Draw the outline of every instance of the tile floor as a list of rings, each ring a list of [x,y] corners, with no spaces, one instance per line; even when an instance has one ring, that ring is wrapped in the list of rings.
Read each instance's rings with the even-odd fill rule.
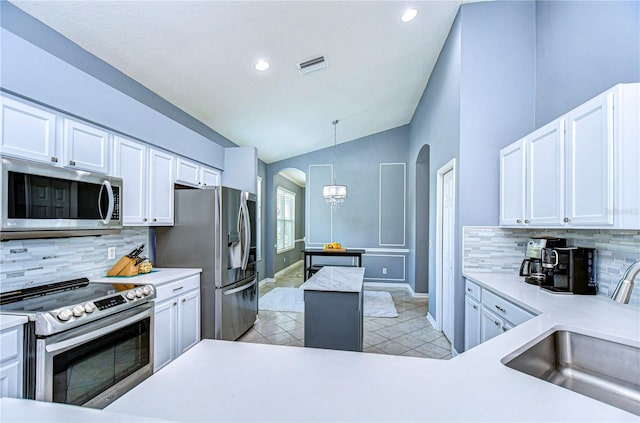
[[[441,333],[434,330],[426,318],[427,308],[427,300],[423,298],[413,298],[407,290],[399,288],[365,288],[368,290],[383,290],[391,294],[399,316],[395,318],[386,318],[364,317],[364,352],[441,359],[451,359],[451,345]],[[304,340],[304,313],[265,311],[259,311],[259,320],[250,331],[241,337],[238,341],[303,347]],[[275,283],[267,283],[260,287],[260,297],[276,287],[299,287],[303,281],[302,262],[277,278]]]

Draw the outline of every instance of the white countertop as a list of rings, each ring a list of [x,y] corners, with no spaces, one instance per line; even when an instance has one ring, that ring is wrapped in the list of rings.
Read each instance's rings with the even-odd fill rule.
[[[141,274],[137,276],[124,278],[122,277],[105,277],[92,279],[91,282],[113,283],[150,284],[156,286],[171,282],[176,280],[185,278],[202,272],[202,269],[198,268],[154,268],[151,273]]]
[[[5,330],[17,326],[24,325],[28,320],[27,316],[22,316],[7,314],[0,314],[0,330]]]
[[[302,289],[316,291],[349,292],[361,292],[363,287],[363,281],[365,268],[360,267],[324,266],[310,278],[299,287]]]
[[[640,308],[615,303],[602,296],[577,296],[555,295],[526,284],[518,276],[471,273],[465,276],[484,286],[498,291],[518,304],[542,314],[448,361],[318,349],[207,340],[201,342],[108,407],[112,411],[184,421],[493,421],[640,421],[640,417],[501,365],[501,358],[533,340],[560,327],[640,346]],[[149,407],[138,407],[143,402]]]
[[[110,422],[156,422],[161,420],[138,416],[124,415],[91,408],[68,405],[63,404],[22,399],[4,398],[0,398],[0,421],[5,422]]]

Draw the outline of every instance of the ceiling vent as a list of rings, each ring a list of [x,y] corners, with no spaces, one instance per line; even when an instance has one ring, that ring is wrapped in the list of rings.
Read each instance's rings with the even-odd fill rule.
[[[297,64],[297,67],[300,74],[304,76],[304,75],[314,71],[320,70],[325,68],[328,66],[328,62],[325,56],[320,56],[310,59],[306,60]]]

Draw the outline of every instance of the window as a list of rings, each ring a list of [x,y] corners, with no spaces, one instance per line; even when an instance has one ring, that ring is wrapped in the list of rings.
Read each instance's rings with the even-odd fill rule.
[[[262,259],[261,254],[262,247],[261,249],[262,215],[262,178],[258,175],[257,182],[257,194],[256,215],[257,213],[256,220],[256,255],[258,261]]]
[[[292,192],[278,186],[277,191],[277,235],[277,254],[294,248],[295,240],[295,193]]]

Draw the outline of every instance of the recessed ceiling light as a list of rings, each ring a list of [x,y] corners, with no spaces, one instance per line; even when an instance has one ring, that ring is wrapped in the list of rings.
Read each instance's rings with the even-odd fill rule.
[[[268,68],[269,70],[270,65],[267,61],[263,60],[258,60],[254,66],[254,68],[258,71],[266,71]]]
[[[401,18],[401,21],[406,23],[412,20],[416,17],[418,12],[417,9],[409,9],[405,11]]]

